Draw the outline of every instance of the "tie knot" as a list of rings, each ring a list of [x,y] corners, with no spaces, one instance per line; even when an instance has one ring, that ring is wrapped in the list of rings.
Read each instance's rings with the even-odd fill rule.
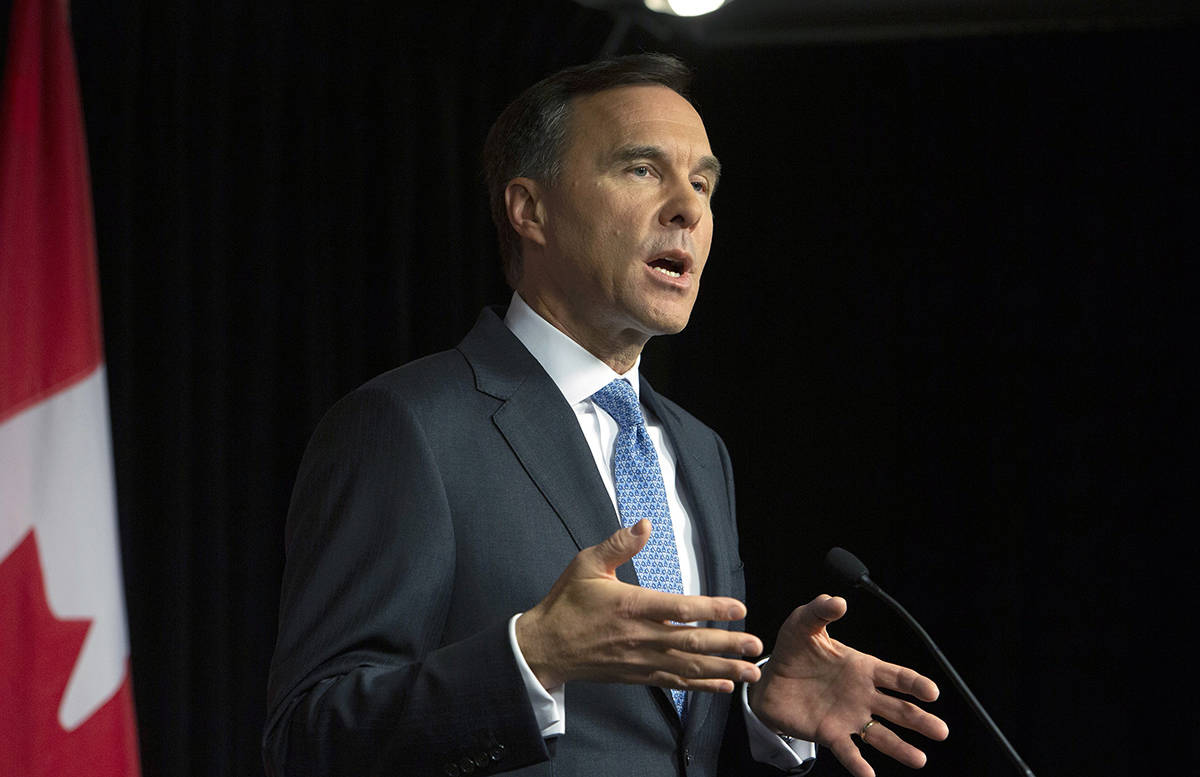
[[[591,399],[609,414],[617,423],[621,429],[643,425],[644,421],[640,408],[638,397],[628,382],[623,379],[615,379],[593,394]]]

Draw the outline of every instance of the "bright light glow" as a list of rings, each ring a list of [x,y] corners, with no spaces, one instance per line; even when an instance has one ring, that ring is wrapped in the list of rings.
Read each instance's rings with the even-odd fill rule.
[[[727,0],[644,0],[645,7],[653,11],[681,16],[697,16],[709,13],[716,10],[725,4]]]

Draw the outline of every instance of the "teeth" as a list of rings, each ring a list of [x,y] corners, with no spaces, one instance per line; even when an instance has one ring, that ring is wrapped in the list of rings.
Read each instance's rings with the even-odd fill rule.
[[[670,277],[676,278],[681,277],[681,273],[673,271],[669,269],[662,267],[657,266],[652,268],[655,270]]]

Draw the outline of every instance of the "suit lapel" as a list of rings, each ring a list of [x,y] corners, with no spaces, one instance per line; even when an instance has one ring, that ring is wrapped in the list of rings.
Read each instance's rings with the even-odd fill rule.
[[[489,309],[482,312],[477,324],[458,347],[475,371],[477,389],[504,402],[493,415],[493,421],[534,483],[550,505],[579,549],[598,544],[619,528],[608,493],[597,471],[592,454],[580,429],[573,410],[540,365],[503,323],[496,311]],[[638,584],[630,562],[617,569],[617,577],[626,583]]]
[[[644,378],[641,382],[641,399],[659,418],[676,455],[676,471],[698,539],[702,576],[702,595],[727,595],[732,588],[729,563],[733,551],[725,541],[729,519],[727,498],[723,488],[724,474],[720,468],[711,434],[706,430],[698,432],[693,425],[685,425],[676,410],[663,401]]]

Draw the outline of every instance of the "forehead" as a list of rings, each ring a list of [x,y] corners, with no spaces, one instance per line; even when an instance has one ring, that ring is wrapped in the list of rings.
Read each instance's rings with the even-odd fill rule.
[[[686,157],[697,157],[711,154],[708,138],[701,118],[693,106],[683,97],[667,87],[658,85],[636,85],[615,88],[571,99],[570,151],[599,153],[625,145],[655,145],[674,151]]]

